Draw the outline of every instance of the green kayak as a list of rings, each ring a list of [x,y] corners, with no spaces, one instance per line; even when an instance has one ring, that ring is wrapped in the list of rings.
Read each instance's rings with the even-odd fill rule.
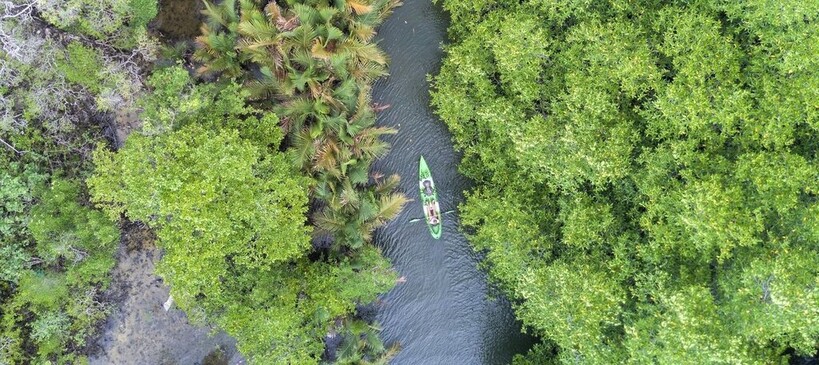
[[[435,185],[430,171],[422,155],[419,164],[419,180],[420,198],[426,221],[432,236],[436,239],[440,238],[442,231],[442,218]]]

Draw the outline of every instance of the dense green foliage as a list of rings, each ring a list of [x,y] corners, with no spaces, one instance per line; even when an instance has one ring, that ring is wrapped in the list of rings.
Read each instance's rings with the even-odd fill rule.
[[[208,21],[203,27],[203,34],[197,38],[198,48],[194,57],[203,63],[199,73],[219,76],[224,79],[239,79],[255,100],[272,100],[278,103],[272,108],[282,117],[282,123],[290,138],[296,165],[317,180],[313,194],[324,206],[313,218],[318,229],[335,237],[336,247],[345,246],[355,249],[370,241],[373,231],[398,213],[407,199],[402,195],[392,193],[398,182],[397,175],[384,180],[369,176],[373,161],[387,153],[389,146],[378,137],[396,132],[388,128],[374,127],[375,117],[370,98],[371,83],[378,77],[386,75],[386,56],[371,42],[375,28],[399,3],[393,0],[376,0],[369,3],[349,1],[279,4],[272,2],[263,7],[252,0],[240,0],[238,10],[236,0],[227,0],[218,5],[207,4]],[[268,103],[260,103],[263,107],[270,108]],[[248,71],[257,69],[261,75]]]
[[[341,362],[384,362],[397,350],[384,348],[372,323],[351,319],[357,305],[370,302],[393,285],[396,276],[371,242],[372,232],[397,214],[407,199],[394,191],[399,179],[369,172],[373,162],[389,150],[379,137],[396,131],[374,127],[375,115],[370,99],[371,82],[386,73],[386,56],[371,42],[375,28],[398,2],[388,0],[266,4],[261,1],[222,1],[217,5],[206,4],[208,20],[194,56],[207,83],[195,84],[181,66],[156,71],[143,88],[144,67],[155,59],[157,45],[147,34],[147,24],[157,12],[156,0],[55,1],[47,0],[14,0],[0,3],[0,142],[8,168],[0,172],[0,250],[0,306],[0,363],[82,363],[87,339],[108,311],[99,294],[107,285],[118,235],[109,219],[140,220],[156,231],[164,255],[156,270],[170,286],[174,299],[193,321],[215,325],[237,338],[240,350],[254,363],[316,363],[322,360],[323,341],[330,333],[342,333]],[[103,207],[108,217],[90,208],[82,180],[86,176],[91,147],[101,140],[104,124],[113,143],[136,127],[142,125],[116,153],[100,146],[93,155],[95,171],[86,181],[94,202]],[[325,235],[335,239],[323,246]]]
[[[236,84],[219,87],[211,84],[193,85],[184,69],[174,67],[158,71],[148,80],[154,91],[141,102],[146,134],[133,134],[121,150],[114,153],[99,149],[95,155],[96,173],[87,181],[95,199],[114,217],[124,212],[130,219],[143,221],[156,230],[164,255],[157,270],[170,286],[175,301],[195,320],[216,324],[237,339],[240,350],[255,363],[304,363],[317,362],[323,350],[322,339],[338,317],[352,313],[357,302],[369,302],[393,284],[395,277],[376,249],[368,246],[353,254],[316,261],[310,259],[310,227],[306,225],[307,193],[312,180],[301,175],[291,162],[293,153],[278,152],[283,136],[275,115],[258,111],[244,104],[245,92]]]
[[[33,190],[41,185],[46,177],[31,164],[14,160],[10,154],[2,153],[0,157],[0,161],[5,167],[0,173],[0,221],[0,279],[4,284],[17,282],[22,274],[30,257],[25,248],[31,244],[31,238],[28,232],[29,210],[34,200]]]
[[[107,315],[108,309],[99,299],[101,289],[105,289],[109,281],[108,273],[114,264],[113,254],[119,239],[119,229],[100,212],[79,204],[79,185],[57,177],[44,187],[28,187],[24,184],[17,185],[20,196],[36,196],[38,203],[15,208],[17,217],[27,217],[8,226],[16,231],[15,236],[3,235],[3,263],[13,260],[12,266],[4,267],[3,291],[14,288],[14,296],[4,296],[0,310],[0,363],[43,362],[55,360],[59,363],[80,361],[81,357],[76,353],[86,345],[86,339],[95,333],[97,323]],[[34,176],[29,172],[24,172],[11,178],[4,177],[3,181],[31,181]]]
[[[456,147],[465,153],[460,170],[479,183],[461,210],[475,249],[486,252],[486,266],[513,300],[519,319],[544,341],[524,360],[533,363],[778,363],[789,348],[802,355],[814,354],[819,344],[819,182],[816,135],[819,130],[819,51],[811,46],[819,41],[819,3],[787,0],[767,1],[480,1],[444,0],[452,16],[452,44],[434,84],[433,104],[452,132]]]
[[[157,15],[157,0],[36,0],[34,2],[45,20],[62,29],[69,30],[103,40],[110,40],[115,45],[122,47],[132,47],[138,42],[140,37],[146,37],[146,24]]]
[[[391,286],[395,277],[384,260],[370,244],[373,231],[398,214],[407,199],[394,191],[399,181],[397,176],[384,177],[370,171],[373,161],[387,153],[388,145],[379,138],[383,135],[395,133],[393,129],[375,127],[375,114],[370,97],[371,82],[386,74],[387,58],[372,41],[376,27],[398,2],[391,0],[359,1],[270,2],[225,0],[217,4],[205,3],[207,19],[198,38],[194,59],[202,64],[197,71],[203,78],[224,86],[238,81],[256,107],[274,112],[281,117],[281,126],[286,135],[287,156],[291,163],[311,180],[309,192],[314,202],[311,217],[317,245],[308,260],[292,258],[288,269],[297,271],[277,274],[283,282],[281,291],[273,292],[267,305],[278,311],[262,317],[278,322],[285,315],[300,325],[279,323],[282,332],[259,328],[250,316],[219,324],[237,337],[243,353],[260,362],[314,363],[320,360],[323,335],[334,331],[349,332],[349,317],[355,304],[368,302]],[[393,351],[371,342],[345,340],[342,358],[346,361],[385,361]],[[173,118],[166,118],[161,122],[148,121],[148,134],[175,128]],[[293,308],[293,295],[302,303]],[[326,237],[333,238],[329,245],[322,244]],[[256,306],[250,305],[242,310],[251,310]],[[319,287],[310,282],[325,283]],[[302,291],[295,291],[299,282]]]
[[[129,109],[134,95],[141,89],[138,62],[149,58],[151,40],[145,35],[145,18],[139,27],[141,32],[110,34],[92,39],[79,27],[56,24],[58,16],[82,16],[87,25],[104,25],[105,19],[72,12],[78,8],[53,8],[80,3],[12,0],[0,3],[0,189],[0,364],[83,364],[89,351],[88,343],[95,335],[110,306],[101,294],[109,284],[109,273],[115,262],[114,253],[119,241],[119,229],[105,215],[89,206],[84,185],[78,181],[85,175],[92,145],[102,139],[104,112],[114,108]],[[104,3],[85,1],[88,6],[100,6],[100,11],[110,14]],[[137,45],[141,50],[125,49]],[[157,2],[149,0],[146,7]]]

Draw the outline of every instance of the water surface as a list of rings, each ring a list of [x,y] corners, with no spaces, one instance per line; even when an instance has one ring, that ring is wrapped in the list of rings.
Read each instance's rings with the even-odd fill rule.
[[[451,138],[444,124],[438,120],[429,107],[429,86],[426,74],[437,74],[443,54],[441,44],[445,41],[447,20],[441,9],[427,0],[407,0],[379,29],[379,45],[391,58],[389,77],[379,81],[374,88],[373,102],[392,105],[379,115],[378,124],[398,128],[399,133],[389,139],[393,147],[391,153],[376,164],[376,170],[387,174],[396,173],[402,176],[401,189],[414,201],[408,204],[399,217],[378,232],[375,239],[406,281],[385,295],[379,318],[383,328],[382,336],[387,343],[398,341],[403,348],[392,364],[507,364],[515,353],[525,352],[531,344],[531,339],[521,334],[508,302],[502,299],[490,300],[485,275],[477,269],[478,258],[460,232],[456,213],[444,215],[443,235],[440,240],[433,240],[424,222],[409,223],[410,219],[422,217],[417,185],[419,155],[423,155],[428,163],[436,183],[442,211],[454,210],[463,199],[463,191],[470,187],[469,181],[456,171],[460,158],[452,148]]]

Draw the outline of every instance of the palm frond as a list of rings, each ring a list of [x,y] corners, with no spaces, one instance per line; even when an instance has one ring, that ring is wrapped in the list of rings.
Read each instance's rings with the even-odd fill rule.
[[[333,140],[326,137],[318,147],[315,156],[313,169],[318,172],[324,172],[329,174],[338,178],[343,175],[339,167],[340,151],[338,144]]]
[[[398,133],[395,129],[384,127],[372,127],[361,130],[354,138],[354,142],[351,147],[354,156],[371,160],[385,156],[390,151],[390,144],[378,138],[382,135]]]
[[[332,53],[326,50],[320,38],[315,38],[313,45],[310,49],[310,53],[311,57],[318,59],[325,60],[329,60],[332,55]]]
[[[393,193],[386,195],[382,195],[379,200],[379,210],[377,215],[377,219],[384,222],[394,219],[401,211],[403,207],[409,200],[404,194],[398,193]]]
[[[247,10],[243,10],[242,15],[237,27],[237,31],[244,36],[256,40],[273,40],[279,32],[277,28],[272,24],[271,24],[263,13],[257,9],[251,9]],[[242,0],[244,2],[250,0]]]
[[[361,201],[358,190],[353,187],[349,180],[345,180],[342,185],[342,189],[339,195],[340,201],[343,207],[349,211],[354,210],[359,208],[361,204]]]
[[[346,221],[340,217],[336,216],[330,208],[325,208],[314,215],[313,221],[318,231],[321,233],[336,235],[344,230],[346,226]]]
[[[351,183],[359,186],[363,186],[369,182],[369,169],[367,164],[356,164],[348,167],[347,176]]]
[[[223,0],[218,6],[206,0],[203,1],[205,9],[200,12],[206,16],[206,24],[213,29],[217,29],[221,26],[227,28],[233,23],[237,22],[236,0]]]
[[[367,43],[361,42],[352,38],[349,38],[342,42],[339,46],[340,51],[349,53],[359,64],[374,63],[381,65],[386,65],[388,62],[388,58],[386,54],[378,48],[376,44],[372,43]]]
[[[383,195],[391,192],[395,190],[399,186],[400,182],[400,175],[394,174],[389,176],[383,180],[377,180],[375,191],[377,195]]]
[[[373,10],[372,6],[367,5],[353,0],[347,0],[347,4],[356,14],[360,15],[369,13]]]
[[[328,112],[326,105],[325,105],[319,101],[301,96],[303,97],[295,97],[280,107],[276,109],[278,114],[289,117],[295,122],[293,126],[297,128],[292,130],[299,130],[304,123]]]
[[[372,100],[371,85],[368,83],[358,83],[359,90],[356,102],[356,106],[354,110],[350,111],[354,114],[350,121],[363,127],[369,127],[375,123],[375,113],[372,107]],[[366,124],[371,121],[373,123]]]
[[[298,18],[301,24],[316,24],[322,21],[321,17],[317,9],[311,6],[305,5],[300,3],[292,4],[291,10]]]
[[[375,198],[371,191],[367,191],[366,197],[362,200],[360,208],[358,210],[358,220],[361,222],[380,222],[376,227],[381,225],[381,220],[379,216],[380,208],[379,202]],[[372,231],[372,229],[365,229],[362,231],[367,232]]]
[[[359,365],[388,365],[391,359],[393,358],[400,352],[401,348],[399,344],[395,343],[388,348],[376,359],[371,362],[366,361]]]
[[[364,83],[368,84],[379,78],[383,77],[388,75],[387,69],[384,65],[373,62],[367,62],[354,67],[352,67],[349,71],[360,83]]]
[[[250,80],[244,84],[244,88],[249,91],[251,100],[265,100],[273,98],[279,95],[279,82],[273,78],[260,78],[262,79]]]
[[[350,76],[349,70],[347,68],[350,59],[348,55],[335,52],[331,54],[328,60],[326,61],[331,71],[333,71],[337,79],[348,79]]]
[[[313,162],[317,151],[315,140],[311,138],[307,130],[302,130],[296,133],[295,133],[292,139],[292,147],[289,149],[294,152],[292,153],[294,166],[303,169]]]
[[[351,21],[350,26],[351,34],[355,37],[362,42],[368,42],[376,35],[375,28],[369,25],[354,21]]]

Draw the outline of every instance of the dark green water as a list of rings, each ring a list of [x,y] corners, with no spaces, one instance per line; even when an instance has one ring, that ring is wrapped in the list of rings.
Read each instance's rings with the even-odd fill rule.
[[[423,217],[418,197],[417,179],[419,156],[423,154],[430,167],[437,186],[442,211],[456,209],[470,183],[456,171],[460,157],[453,149],[446,126],[435,116],[429,106],[429,85],[426,80],[427,74],[437,74],[442,56],[441,44],[446,40],[447,19],[441,9],[427,0],[407,0],[379,29],[379,44],[391,57],[390,76],[378,82],[374,88],[373,102],[392,105],[379,115],[379,124],[397,128],[400,132],[389,139],[393,147],[391,153],[376,164],[376,170],[389,174],[396,173],[402,176],[401,188],[412,200],[398,218],[377,233],[376,241],[392,261],[396,270],[407,279],[384,296],[379,318],[383,328],[382,336],[387,343],[398,341],[403,348],[391,364],[507,364],[515,353],[526,352],[533,340],[522,334],[508,303],[502,299],[491,300],[485,276],[477,267],[478,259],[459,229],[457,214],[445,214],[443,234],[440,240],[433,240],[424,222],[409,223],[410,219]]]

